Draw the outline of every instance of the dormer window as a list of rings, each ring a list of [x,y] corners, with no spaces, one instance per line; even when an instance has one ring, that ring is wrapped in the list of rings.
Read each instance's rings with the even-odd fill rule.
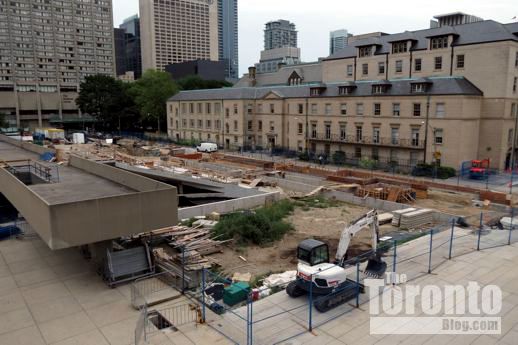
[[[367,46],[363,47],[359,47],[359,57],[363,57],[372,56],[372,46]]]
[[[430,44],[431,49],[439,49],[448,48],[448,36],[441,36],[439,37],[435,37],[431,38],[431,46]]]
[[[327,87],[321,86],[317,87],[311,87],[310,90],[310,96],[320,96],[326,88]]]
[[[414,93],[422,93],[426,92],[427,86],[427,84],[421,83],[411,84],[411,92]]]
[[[386,93],[386,89],[387,89],[386,85],[373,85],[372,88],[372,94],[382,94]]]
[[[392,43],[392,53],[394,54],[407,52],[408,50],[408,46],[407,48],[408,42],[404,41],[406,42],[396,42]]]
[[[384,94],[387,92],[391,85],[390,82],[386,80],[382,80],[372,85],[372,94]]]
[[[356,86],[354,85],[346,85],[344,86],[340,86],[338,87],[338,91],[339,95],[348,95],[353,93]]]

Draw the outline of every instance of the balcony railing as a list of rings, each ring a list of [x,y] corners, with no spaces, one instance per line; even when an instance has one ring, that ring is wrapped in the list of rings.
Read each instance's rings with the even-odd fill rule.
[[[393,138],[383,137],[378,137],[362,136],[360,140],[356,135],[351,135],[341,136],[336,134],[316,133],[310,133],[309,140],[318,141],[337,143],[357,144],[362,145],[382,146],[391,147],[400,147],[420,149],[424,149],[424,140],[408,139]]]

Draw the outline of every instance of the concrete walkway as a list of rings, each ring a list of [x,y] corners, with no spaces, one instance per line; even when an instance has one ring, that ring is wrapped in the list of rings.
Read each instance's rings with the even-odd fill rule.
[[[77,249],[73,248],[64,250],[52,251],[38,238],[21,240],[13,239],[0,241],[0,345],[133,345],[138,313],[131,305],[130,286],[126,285],[111,289],[102,280],[100,276],[93,271],[92,265],[82,258]],[[187,325],[177,331],[152,338],[152,344],[169,345],[191,345],[207,343],[221,345],[230,343],[207,326]]]

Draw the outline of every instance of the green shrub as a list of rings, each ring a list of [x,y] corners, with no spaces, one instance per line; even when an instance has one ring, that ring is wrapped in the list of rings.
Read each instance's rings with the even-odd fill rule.
[[[345,164],[346,160],[346,153],[343,151],[335,151],[332,156],[332,160],[334,164],[341,165]]]
[[[298,158],[303,161],[309,161],[310,158],[308,152],[302,152],[298,154]]]
[[[243,244],[250,243],[258,245],[262,245],[279,240],[287,233],[292,230],[292,225],[282,220],[294,210],[294,206],[292,202],[288,200],[282,200],[271,205],[257,209],[255,212],[247,212],[230,214],[222,218],[214,228],[212,232],[214,236],[218,236],[219,240],[235,239],[238,244]]]
[[[359,162],[359,167],[365,169],[367,169],[371,170],[376,168],[377,166],[377,161],[369,159],[370,158],[362,158]]]
[[[445,179],[456,176],[456,170],[451,167],[435,166],[435,164],[430,164],[420,163],[413,169],[412,174],[415,176],[435,177],[441,179]]]

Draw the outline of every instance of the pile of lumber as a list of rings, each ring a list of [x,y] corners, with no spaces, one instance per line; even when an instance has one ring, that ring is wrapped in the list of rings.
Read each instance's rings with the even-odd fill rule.
[[[356,196],[363,197],[371,197],[377,199],[385,200],[393,202],[402,203],[410,203],[415,201],[415,192],[412,188],[403,186],[388,185],[380,183],[377,184],[362,186],[356,190]]]
[[[434,211],[430,209],[421,209],[416,211],[404,213],[401,215],[400,224],[400,228],[405,230],[410,229],[414,229],[419,227],[433,222],[433,215]]]

